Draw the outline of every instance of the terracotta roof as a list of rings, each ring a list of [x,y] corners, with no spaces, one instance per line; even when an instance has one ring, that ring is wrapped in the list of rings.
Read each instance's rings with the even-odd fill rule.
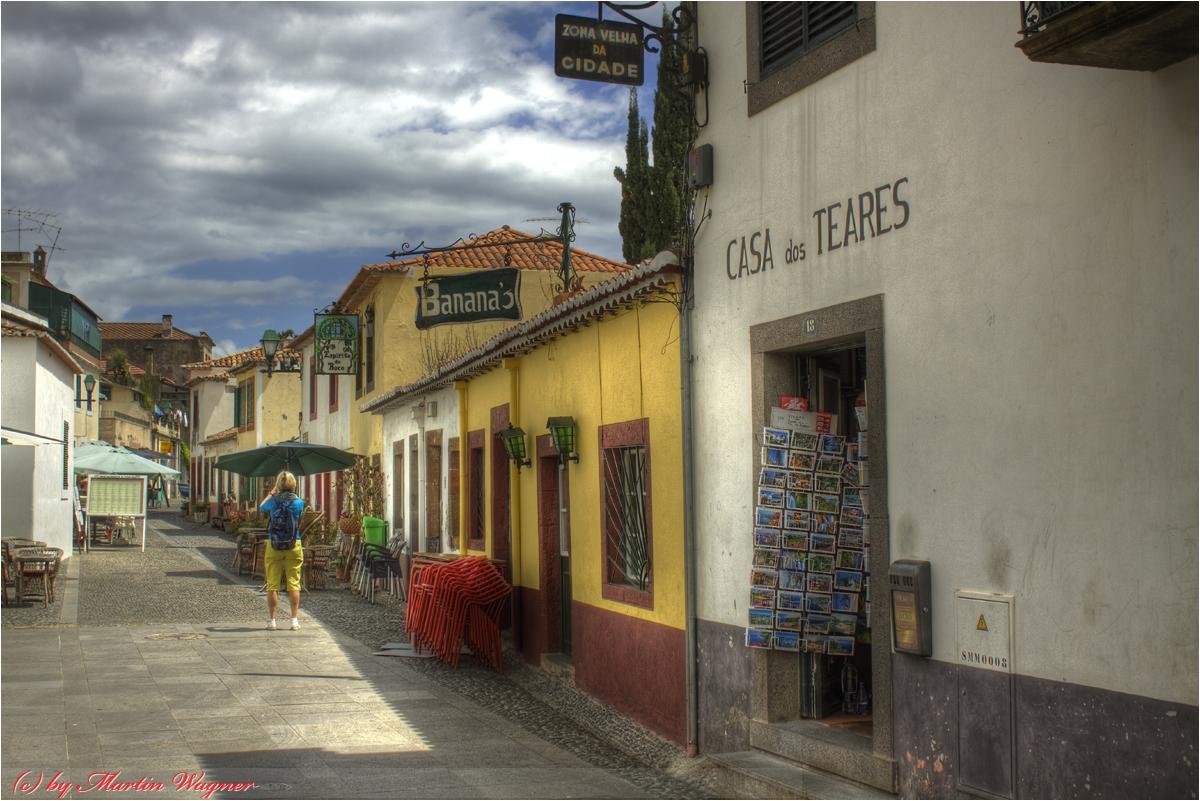
[[[162,322],[99,322],[103,339],[114,340],[139,340],[162,339]],[[201,338],[174,326],[168,339],[175,340],[193,340]]]
[[[182,367],[190,369],[200,369],[220,367],[236,367],[247,361],[257,361],[263,359],[263,352],[261,346],[234,352],[224,356],[182,365]]]
[[[5,313],[4,318],[0,325],[0,334],[9,337],[25,337],[38,339],[45,343],[50,350],[57,355],[71,368],[73,372],[82,374],[86,372],[73,357],[71,353],[50,334],[46,328],[39,323],[35,325],[18,317]]]
[[[425,256],[415,256],[400,260],[363,265],[339,298],[336,306],[343,307],[352,302],[359,289],[370,279],[389,274],[400,274],[424,269],[427,262],[431,270],[441,271],[498,268],[508,265],[522,270],[557,271],[561,265],[563,249],[560,242],[520,242],[510,245],[488,244],[516,240],[534,240],[534,235],[513,229],[506,225],[455,245],[447,250]],[[631,265],[615,261],[579,249],[571,248],[572,264],[576,272],[620,274],[632,269]]]
[[[136,376],[145,375],[145,370],[137,365],[127,360],[127,366],[130,376]],[[100,367],[103,372],[108,372],[108,360],[100,360]]]
[[[466,353],[409,385],[398,387],[359,407],[362,412],[382,412],[386,407],[412,397],[488,371],[505,358],[524,353],[592,321],[654,295],[669,292],[679,270],[677,259],[672,254],[669,260],[660,260],[632,269],[620,276],[596,285],[572,298],[498,334],[479,347]]]
[[[236,436],[238,432],[237,426],[211,435],[202,440],[202,444],[207,444],[231,438]]]
[[[206,381],[217,381],[224,382],[228,380],[230,376],[229,372],[223,371],[212,374],[197,376],[190,379],[184,386],[190,387]]]

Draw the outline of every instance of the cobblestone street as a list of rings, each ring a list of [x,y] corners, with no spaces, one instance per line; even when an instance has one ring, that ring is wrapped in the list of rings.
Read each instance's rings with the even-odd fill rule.
[[[130,546],[102,547],[68,561],[54,605],[5,608],[3,615],[3,797],[22,795],[21,782],[37,787],[31,797],[59,796],[45,786],[55,774],[86,789],[93,772],[120,773],[119,781],[156,780],[166,785],[154,796],[196,798],[203,793],[175,786],[176,775],[220,782],[255,782],[257,788],[219,791],[212,797],[570,798],[708,798],[705,766],[565,684],[509,658],[504,675],[482,668],[466,657],[457,671],[434,660],[372,656],[382,643],[402,639],[404,605],[394,598],[371,604],[340,587],[303,595],[302,631],[265,631],[265,602],[256,584],[231,574],[232,538],[165,512],[152,514],[145,552]],[[77,788],[65,797],[89,797]]]

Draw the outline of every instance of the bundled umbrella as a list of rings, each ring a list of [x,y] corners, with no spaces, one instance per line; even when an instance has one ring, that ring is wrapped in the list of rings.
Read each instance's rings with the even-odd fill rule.
[[[342,470],[353,466],[358,458],[354,454],[329,446],[292,440],[264,446],[219,457],[215,468],[250,477],[264,477],[273,476],[285,470],[297,475],[309,475]]]

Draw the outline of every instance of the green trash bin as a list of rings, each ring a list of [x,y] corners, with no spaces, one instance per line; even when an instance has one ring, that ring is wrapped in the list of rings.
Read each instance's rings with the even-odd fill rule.
[[[362,520],[362,530],[365,543],[381,546],[385,546],[387,538],[387,521],[371,516],[364,516]]]

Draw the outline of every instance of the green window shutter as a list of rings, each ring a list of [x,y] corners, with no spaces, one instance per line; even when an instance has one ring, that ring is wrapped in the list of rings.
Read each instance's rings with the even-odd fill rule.
[[[236,387],[234,394],[234,427],[241,427],[241,387]]]

